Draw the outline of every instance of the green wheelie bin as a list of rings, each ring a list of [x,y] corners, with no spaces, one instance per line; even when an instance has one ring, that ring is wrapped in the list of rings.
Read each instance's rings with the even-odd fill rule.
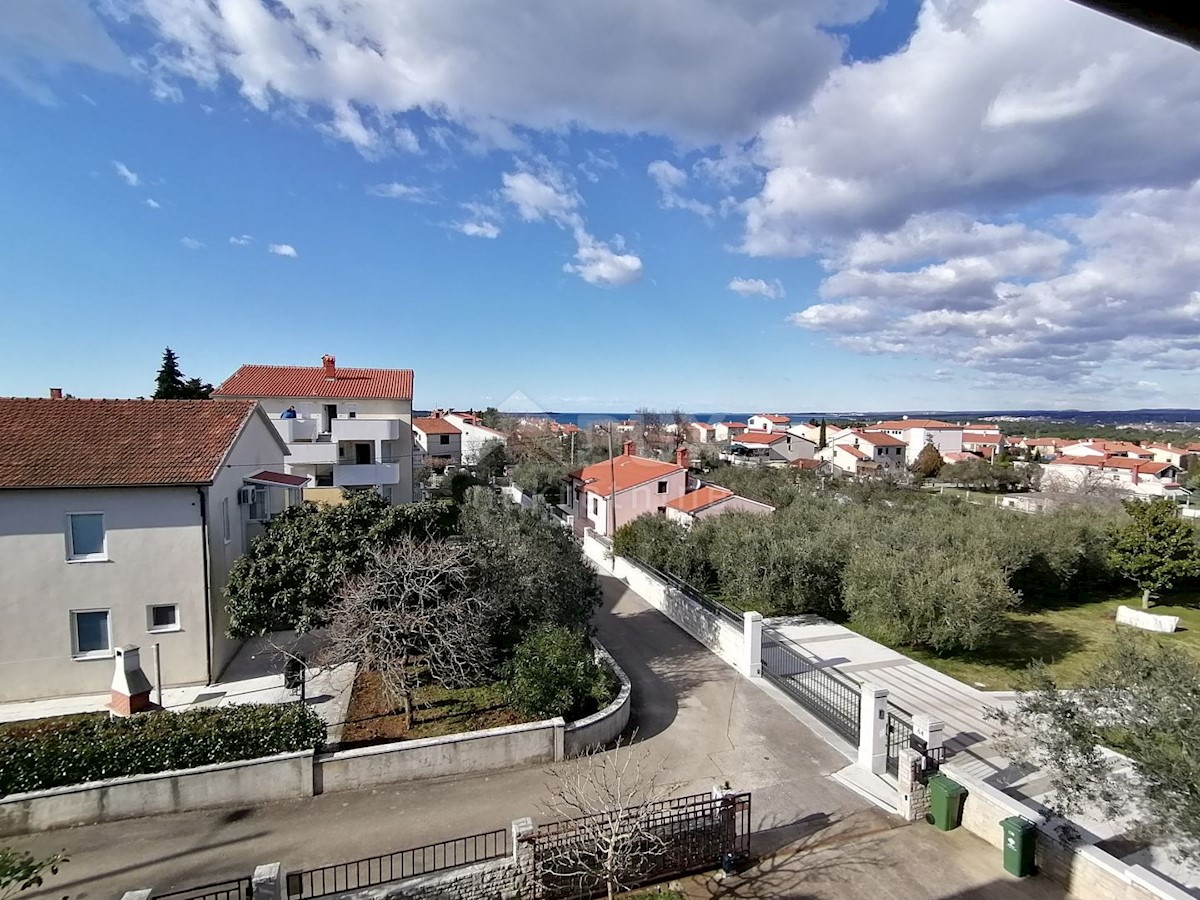
[[[931,809],[930,819],[936,828],[943,831],[952,830],[960,825],[963,805],[967,789],[943,775],[936,775],[929,779],[928,785],[930,797]]]
[[[1013,816],[1001,821],[1003,833],[1003,862],[1005,870],[1014,876],[1023,877],[1034,874],[1035,866],[1036,828],[1035,824],[1019,816]]]

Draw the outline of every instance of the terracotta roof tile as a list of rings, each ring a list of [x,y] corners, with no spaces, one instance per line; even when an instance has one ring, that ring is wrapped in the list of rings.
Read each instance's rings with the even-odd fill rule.
[[[1053,460],[1049,465],[1079,465],[1100,468],[1121,469],[1144,474],[1155,475],[1172,466],[1167,463],[1157,462],[1141,459],[1115,456],[1105,458],[1090,456],[1061,456]]]
[[[864,440],[877,447],[889,446],[896,447],[907,447],[907,443],[903,440],[894,436],[879,432],[872,433],[859,430],[851,430],[850,433],[856,435],[860,440]]]
[[[692,513],[728,499],[734,496],[733,492],[709,485],[702,485],[701,487],[667,503],[667,507],[688,513]]]
[[[824,460],[816,459],[796,459],[789,464],[793,466],[805,470],[816,470],[825,464]]]
[[[679,472],[687,472],[681,467],[676,465],[633,455],[618,455],[612,461],[606,460],[570,473],[570,477],[585,482],[584,489],[602,495],[608,495],[613,489],[613,474],[615,473],[616,491],[623,491],[651,481],[662,479]]]
[[[799,437],[785,432],[774,432],[770,433],[761,431],[747,431],[735,436],[731,439],[733,443],[756,444],[769,445],[790,437],[795,438]]]
[[[859,449],[849,444],[838,444],[836,448],[841,451],[849,454],[860,460],[870,460],[871,456],[863,452]]]
[[[412,427],[427,435],[432,434],[461,434],[460,429],[442,417],[417,417],[412,419]]]
[[[194,485],[210,483],[233,443],[258,404],[252,400],[101,400],[0,398],[0,488],[37,488],[105,486]]]
[[[757,417],[762,418],[773,424],[787,424],[791,421],[789,417],[777,414],[764,414],[758,414]]]
[[[259,472],[246,478],[245,481],[251,483],[260,483],[290,487],[301,487],[307,485],[309,481],[307,477],[276,472],[267,470]]]
[[[413,371],[406,369],[381,369],[332,367],[332,378],[323,366],[304,367],[300,366],[243,365],[214,392],[213,396],[298,399],[308,398],[413,400]]]
[[[868,431],[884,429],[897,430],[902,430],[910,428],[923,428],[927,430],[961,430],[963,426],[939,420],[927,419],[904,419],[900,420],[882,421],[864,429]]]
[[[998,444],[1000,439],[999,434],[993,434],[973,432],[964,432],[962,439],[964,443]]]

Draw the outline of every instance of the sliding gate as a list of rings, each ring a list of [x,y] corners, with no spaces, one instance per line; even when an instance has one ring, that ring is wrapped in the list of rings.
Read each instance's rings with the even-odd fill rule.
[[[788,645],[783,635],[769,628],[764,628],[761,659],[763,676],[777,686],[837,733],[857,747],[859,740],[860,686],[831,666],[823,666]]]

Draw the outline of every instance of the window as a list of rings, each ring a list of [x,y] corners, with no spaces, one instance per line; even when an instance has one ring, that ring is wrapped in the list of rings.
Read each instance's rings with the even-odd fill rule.
[[[265,486],[253,486],[251,494],[251,501],[249,505],[248,517],[251,522],[266,522],[270,517],[270,502],[269,489]]]
[[[450,435],[444,434],[439,436],[439,441],[441,445],[448,445],[450,442]]]
[[[108,610],[80,610],[71,612],[72,642],[72,655],[76,658],[99,658],[111,656],[112,645]]]
[[[68,515],[68,559],[74,561],[86,561],[107,560],[105,523],[103,513],[73,513]]]
[[[180,630],[178,608],[177,604],[161,604],[147,606],[147,632],[152,633],[168,632]]]
[[[592,515],[598,515],[598,498],[593,497],[592,502]]]
[[[658,514],[661,515],[665,515],[666,511],[666,507],[664,506],[659,506],[657,509]]]
[[[231,525],[229,507],[229,498],[225,497],[222,501],[221,512],[222,510],[222,519],[223,539],[225,543],[231,542]]]
[[[661,494],[666,493],[668,488],[668,481],[659,481],[657,484],[657,492]]]

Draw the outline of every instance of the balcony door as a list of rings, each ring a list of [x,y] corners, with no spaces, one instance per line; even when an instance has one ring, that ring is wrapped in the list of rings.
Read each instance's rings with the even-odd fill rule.
[[[331,431],[331,422],[338,417],[338,409],[336,404],[326,404],[322,406],[321,429],[323,433],[327,433]]]
[[[354,446],[355,464],[360,465],[368,465],[372,463],[372,444],[368,443],[356,443]]]

